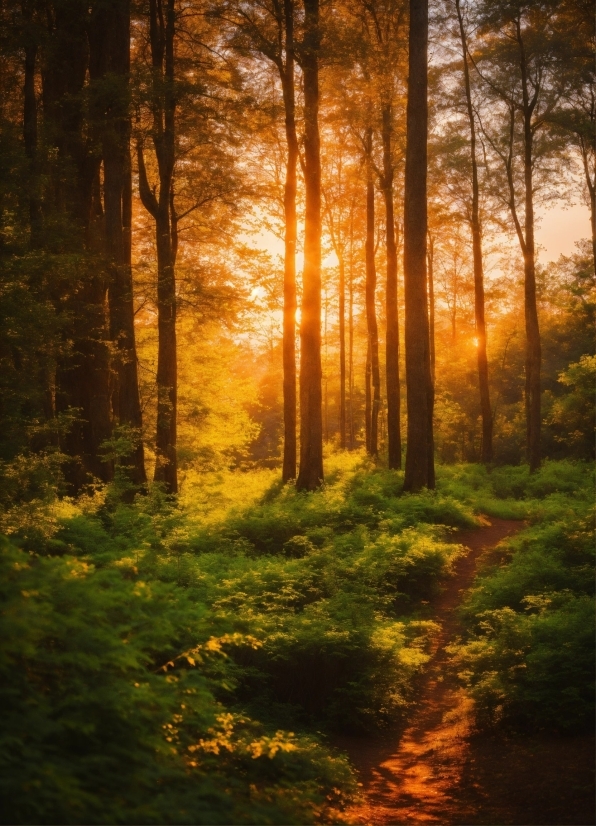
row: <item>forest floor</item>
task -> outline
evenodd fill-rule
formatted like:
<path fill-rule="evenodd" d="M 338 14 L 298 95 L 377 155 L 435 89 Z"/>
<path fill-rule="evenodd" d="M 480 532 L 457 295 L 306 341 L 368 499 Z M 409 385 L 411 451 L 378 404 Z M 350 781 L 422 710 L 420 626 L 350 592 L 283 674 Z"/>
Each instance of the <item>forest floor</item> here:
<path fill-rule="evenodd" d="M 447 648 L 460 632 L 456 610 L 466 590 L 472 585 L 477 565 L 497 556 L 499 541 L 523 528 L 523 522 L 491 518 L 487 526 L 458 533 L 457 538 L 470 552 L 459 559 L 455 575 L 434 602 L 432 619 L 441 624 L 434 654 L 418 686 L 418 701 L 403 731 L 376 738 L 342 738 L 337 744 L 348 753 L 363 786 L 363 802 L 352 813 L 356 823 L 384 826 L 388 824 L 467 824 L 535 826 L 556 826 L 564 824 L 594 825 L 594 737 L 590 734 L 566 737 L 545 733 L 526 735 L 499 733 L 475 733 L 473 703 L 449 666 Z"/>

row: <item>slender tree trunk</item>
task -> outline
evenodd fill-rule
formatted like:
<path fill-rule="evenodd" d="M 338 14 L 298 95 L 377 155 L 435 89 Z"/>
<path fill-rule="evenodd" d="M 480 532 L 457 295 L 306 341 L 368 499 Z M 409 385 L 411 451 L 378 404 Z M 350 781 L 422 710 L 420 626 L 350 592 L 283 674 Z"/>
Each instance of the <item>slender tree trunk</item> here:
<path fill-rule="evenodd" d="M 304 83 L 304 136 L 305 222 L 303 286 L 301 311 L 300 428 L 300 468 L 297 483 L 297 490 L 310 491 L 317 489 L 323 482 L 321 332 L 321 184 L 320 143 L 318 119 L 319 97 L 318 56 L 320 35 L 319 28 L 319 0 L 304 0 L 305 15 L 302 64 Z"/>
<path fill-rule="evenodd" d="M 329 440 L 329 423 L 328 400 L 328 300 L 327 287 L 325 287 L 324 294 L 324 368 L 323 372 L 324 384 L 324 440 L 327 444 Z"/>
<path fill-rule="evenodd" d="M 370 347 L 370 362 L 372 389 L 372 401 L 370 419 L 370 437 L 368 451 L 371 456 L 378 456 L 378 419 L 380 407 L 380 380 L 378 331 L 375 296 L 376 290 L 376 274 L 374 240 L 375 226 L 375 197 L 372 164 L 372 129 L 369 128 L 366 136 L 367 166 L 366 228 L 365 256 L 366 264 L 366 284 L 365 289 L 367 328 Z"/>
<path fill-rule="evenodd" d="M 297 401 L 296 382 L 296 265 L 297 217 L 296 213 L 297 165 L 299 150 L 296 130 L 294 70 L 295 59 L 294 48 L 294 0 L 284 0 L 286 56 L 285 65 L 280 68 L 285 111 L 285 125 L 288 156 L 287 160 L 284 196 L 285 226 L 283 335 L 284 450 L 283 455 L 282 480 L 285 482 L 296 478 L 297 452 L 296 425 L 296 405 Z"/>
<path fill-rule="evenodd" d="M 535 104 L 536 98 L 531 102 L 529 98 L 526 59 L 519 19 L 517 25 L 517 37 L 520 50 L 520 65 L 522 85 L 524 141 L 525 230 L 524 267 L 525 322 L 526 330 L 526 392 L 527 452 L 531 472 L 537 470 L 541 463 L 541 346 L 536 297 L 535 256 L 533 186 L 533 145 L 532 114 Z"/>
<path fill-rule="evenodd" d="M 156 156 L 159 175 L 159 191 L 157 195 L 149 186 L 146 172 L 142 145 L 138 143 L 139 191 L 142 202 L 154 219 L 156 231 L 158 332 L 156 458 L 154 480 L 163 484 L 168 493 L 174 494 L 178 492 L 176 443 L 177 439 L 177 367 L 175 263 L 177 239 L 175 214 L 173 208 L 173 182 L 175 158 L 175 117 L 176 105 L 174 85 L 174 40 L 175 18 L 174 0 L 166 0 L 164 11 L 161 0 L 150 0 L 150 34 L 153 82 L 152 97 L 153 119 L 152 138 Z"/>
<path fill-rule="evenodd" d="M 434 388 L 436 369 L 435 334 L 435 310 L 434 287 L 434 239 L 430 232 L 427 234 L 428 240 L 427 258 L 428 274 L 428 293 L 429 315 L 429 336 L 430 358 L 431 377 Z"/>
<path fill-rule="evenodd" d="M 367 453 L 371 453 L 372 394 L 372 365 L 370 337 L 367 337 L 367 352 L 365 366 L 365 445 Z"/>
<path fill-rule="evenodd" d="M 406 369 L 408 431 L 404 490 L 413 492 L 425 487 L 434 488 L 433 418 L 433 399 L 430 354 L 426 262 L 427 210 L 427 151 L 428 111 L 427 96 L 428 0 L 410 0 L 409 62 L 404 221 L 404 274 Z"/>
<path fill-rule="evenodd" d="M 468 62 L 467 42 L 459 0 L 455 0 L 461 39 L 466 100 L 470 131 L 470 148 L 472 168 L 472 195 L 471 224 L 473 255 L 475 310 L 475 321 L 477 344 L 477 358 L 482 429 L 481 461 L 485 464 L 492 462 L 493 454 L 493 417 L 490 399 L 486 335 L 484 284 L 482 245 L 482 231 L 479 207 L 479 192 L 478 169 L 476 155 L 476 126 L 472 102 Z"/>
<path fill-rule="evenodd" d="M 590 203 L 590 217 L 591 223 L 592 245 L 594 271 L 596 272 L 596 181 L 592 180 L 590 172 L 587 165 L 587 159 L 584 154 L 585 175 L 589 193 Z M 596 153 L 596 146 L 594 152 Z"/>
<path fill-rule="evenodd" d="M 354 281 L 353 274 L 353 211 L 354 205 L 352 201 L 351 207 L 350 222 L 350 258 L 349 281 L 349 298 L 348 321 L 348 342 L 349 396 L 349 438 L 350 450 L 354 450 L 355 444 L 354 421 L 353 396 L 354 382 L 353 347 L 354 336 L 353 313 Z"/>
<path fill-rule="evenodd" d="M 345 264 L 343 252 L 339 257 L 339 328 L 340 350 L 340 444 L 341 450 L 345 450 L 347 445 L 346 434 L 346 363 L 345 318 Z"/>
<path fill-rule="evenodd" d="M 532 136 L 530 130 L 526 127 L 525 132 L 524 172 L 526 196 L 525 232 L 526 236 L 526 250 L 524 256 L 524 283 L 526 339 L 526 410 L 528 455 L 531 472 L 537 470 L 541 463 L 541 350 L 536 294 L 534 225 L 532 179 Z"/>
<path fill-rule="evenodd" d="M 393 184 L 394 176 L 391 143 L 392 125 L 391 106 L 385 103 L 382 108 L 383 174 L 383 193 L 385 201 L 386 225 L 386 257 L 387 261 L 386 280 L 386 310 L 387 320 L 386 343 L 387 428 L 388 442 L 388 467 L 394 469 L 401 469 L 402 464 L 401 449 L 401 401 L 399 367 L 399 329 L 397 283 L 397 250 L 395 236 L 395 226 L 393 196 Z"/>
<path fill-rule="evenodd" d="M 23 100 L 23 135 L 25 150 L 29 163 L 29 203 L 30 243 L 32 248 L 38 248 L 41 242 L 42 216 L 39 189 L 39 172 L 37 158 L 38 131 L 37 124 L 37 101 L 35 87 L 35 77 L 38 46 L 36 40 L 29 36 L 25 45 Z M 28 24 L 32 24 L 30 11 L 27 3 L 22 3 L 23 12 Z"/>
<path fill-rule="evenodd" d="M 108 38 L 108 66 L 113 94 L 108 107 L 103 133 L 105 222 L 106 249 L 110 262 L 109 306 L 110 310 L 110 336 L 116 348 L 115 364 L 116 386 L 112 395 L 115 418 L 119 424 L 128 427 L 134 440 L 130 455 L 122 458 L 131 482 L 136 486 L 146 482 L 143 445 L 141 437 L 142 419 L 139 392 L 134 320 L 133 288 L 131 259 L 132 183 L 130 157 L 129 75 L 130 71 L 130 0 L 119 0 L 109 7 L 110 22 Z"/>

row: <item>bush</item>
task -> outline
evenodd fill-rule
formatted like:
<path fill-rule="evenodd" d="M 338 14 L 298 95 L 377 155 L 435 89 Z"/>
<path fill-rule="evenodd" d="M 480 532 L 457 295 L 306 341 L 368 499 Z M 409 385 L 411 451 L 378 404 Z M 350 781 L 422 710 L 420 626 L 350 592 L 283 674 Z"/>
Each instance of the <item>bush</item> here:
<path fill-rule="evenodd" d="M 451 649 L 456 664 L 476 700 L 481 724 L 504 722 L 517 726 L 547 727 L 565 731 L 579 731 L 589 723 L 594 713 L 594 571 L 593 517 L 582 497 L 567 500 L 564 518 L 559 513 L 554 521 L 535 525 L 508 542 L 509 558 L 506 564 L 486 571 L 467 598 L 462 613 L 468 632 L 468 639 Z"/>
<path fill-rule="evenodd" d="M 139 580 L 130 564 L 97 569 L 88 562 L 68 556 L 46 559 L 34 557 L 4 543 L 0 557 L 3 611 L 0 620 L 0 701 L 4 710 L 0 732 L 0 795 L 3 801 L 2 822 L 79 823 L 299 823 L 326 818 L 354 789 L 347 763 L 333 757 L 313 740 L 273 731 L 246 719 L 216 745 L 226 711 L 215 698 L 227 671 L 221 654 L 227 645 L 254 643 L 235 635 L 210 636 L 214 626 L 206 609 L 169 584 Z"/>

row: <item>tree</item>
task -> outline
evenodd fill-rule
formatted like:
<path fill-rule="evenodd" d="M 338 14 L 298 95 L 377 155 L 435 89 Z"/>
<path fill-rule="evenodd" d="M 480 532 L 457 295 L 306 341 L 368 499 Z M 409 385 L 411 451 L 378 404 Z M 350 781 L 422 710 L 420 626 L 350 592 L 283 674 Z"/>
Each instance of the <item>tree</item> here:
<path fill-rule="evenodd" d="M 283 341 L 282 345 L 284 441 L 282 468 L 282 480 L 286 482 L 296 477 L 297 453 L 296 426 L 297 407 L 296 402 L 296 319 L 297 300 L 296 279 L 297 213 L 297 167 L 300 155 L 296 121 L 296 106 L 295 73 L 296 63 L 295 0 L 271 0 L 271 2 L 233 5 L 218 10 L 217 15 L 232 28 L 231 43 L 242 54 L 256 54 L 269 60 L 277 69 L 282 91 L 287 154 L 286 158 L 284 192 L 284 270 L 283 293 Z"/>
<path fill-rule="evenodd" d="M 305 209 L 304 262 L 300 333 L 301 349 L 300 382 L 300 468 L 296 484 L 298 490 L 309 491 L 317 489 L 323 481 L 321 326 L 321 181 L 319 125 L 318 121 L 319 101 L 319 54 L 320 42 L 319 15 L 319 0 L 304 0 L 304 35 L 300 53 L 304 82 L 304 155 Z"/>
<path fill-rule="evenodd" d="M 128 429 L 133 442 L 129 456 L 122 457 L 132 484 L 138 485 L 146 482 L 143 445 L 141 436 L 142 418 L 139 393 L 137 359 L 135 336 L 131 256 L 132 208 L 132 181 L 130 151 L 131 132 L 129 79 L 130 71 L 130 0 L 105 0 L 99 12 L 106 39 L 106 72 L 103 108 L 105 115 L 102 131 L 102 147 L 104 174 L 104 200 L 106 249 L 110 270 L 109 290 L 110 336 L 116 351 L 113 369 L 116 375 L 116 385 L 112 393 L 113 412 L 117 422 Z"/>
<path fill-rule="evenodd" d="M 155 222 L 157 266 L 158 344 L 157 389 L 156 461 L 154 480 L 163 483 L 167 492 L 174 494 L 178 491 L 176 441 L 177 380 L 176 325 L 176 296 L 175 265 L 177 246 L 177 217 L 174 205 L 175 125 L 176 102 L 174 67 L 175 11 L 174 0 L 150 0 L 149 15 L 149 29 L 151 60 L 150 107 L 152 115 L 151 137 L 157 163 L 159 179 L 159 192 L 150 187 L 146 171 L 143 142 L 140 138 L 137 144 L 139 178 L 139 194 L 143 204 Z"/>
<path fill-rule="evenodd" d="M 434 488 L 433 406 L 433 393 L 430 358 L 426 257 L 427 233 L 427 142 L 428 122 L 427 81 L 428 63 L 428 0 L 410 0 L 409 58 L 404 220 L 404 268 L 407 413 L 407 445 L 404 489 L 413 492 L 425 487 Z"/>
<path fill-rule="evenodd" d="M 470 133 L 471 182 L 472 194 L 469 217 L 472 239 L 474 277 L 475 315 L 479 390 L 482 421 L 482 438 L 481 461 L 486 464 L 491 463 L 493 456 L 492 436 L 493 428 L 493 418 L 490 400 L 485 316 L 484 277 L 482 246 L 482 229 L 480 216 L 478 166 L 476 154 L 476 125 L 471 90 L 467 38 L 460 0 L 455 1 L 462 52 L 465 97 Z"/>
<path fill-rule="evenodd" d="M 371 384 L 370 405 L 370 413 L 367 417 L 367 450 L 372 457 L 378 456 L 378 423 L 381 401 L 378 328 L 376 314 L 376 275 L 375 252 L 375 194 L 373 160 L 373 130 L 370 126 L 366 131 L 364 142 L 364 154 L 366 166 L 366 230 L 365 253 L 366 273 L 365 292 L 368 339 L 367 375 L 367 389 Z"/>
<path fill-rule="evenodd" d="M 557 47 L 558 34 L 554 25 L 556 4 L 549 0 L 531 0 L 532 2 L 484 4 L 479 9 L 481 47 L 474 61 L 492 108 L 490 119 L 492 127 L 483 123 L 483 132 L 501 163 L 505 174 L 506 200 L 523 256 L 524 268 L 524 304 L 526 337 L 525 390 L 527 455 L 531 471 L 535 471 L 541 463 L 541 345 L 536 292 L 535 209 L 538 165 L 553 149 L 545 128 L 565 88 L 567 80 L 561 69 L 561 51 Z M 494 127 L 500 122 L 493 107 L 500 104 L 504 110 L 499 134 Z M 517 165 L 521 162 L 522 171 L 518 174 Z"/>
<path fill-rule="evenodd" d="M 77 263 L 53 289 L 53 298 L 57 312 L 65 318 L 61 351 L 57 360 L 55 402 L 56 413 L 73 421 L 61 436 L 62 451 L 71 458 L 63 468 L 72 490 L 77 493 L 93 476 L 107 482 L 113 475 L 113 464 L 102 453 L 102 445 L 111 435 L 110 373 L 108 320 L 105 310 L 108 277 L 102 258 L 104 247 L 103 212 L 100 182 L 101 153 L 100 148 L 101 112 L 99 91 L 104 81 L 106 62 L 105 27 L 97 25 L 101 6 L 98 1 L 90 6 L 59 1 L 48 5 L 41 72 L 44 132 L 54 157 L 49 169 L 51 184 L 46 191 L 45 211 L 52 214 L 51 231 L 44 232 L 43 247 L 68 256 Z"/>
<path fill-rule="evenodd" d="M 570 142 L 580 157 L 590 212 L 593 262 L 596 273 L 596 71 L 593 58 L 596 42 L 596 23 L 591 2 L 582 1 L 561 3 L 557 11 L 556 25 L 559 35 L 557 46 L 565 50 L 561 68 L 567 75 L 569 85 L 551 116 L 553 123 L 565 131 Z M 573 39 L 566 35 L 573 31 Z"/>

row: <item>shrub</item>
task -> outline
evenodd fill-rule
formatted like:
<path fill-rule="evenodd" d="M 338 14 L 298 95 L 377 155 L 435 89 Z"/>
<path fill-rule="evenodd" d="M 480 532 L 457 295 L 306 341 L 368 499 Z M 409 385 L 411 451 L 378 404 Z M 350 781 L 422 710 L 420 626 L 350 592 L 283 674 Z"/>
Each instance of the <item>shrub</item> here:
<path fill-rule="evenodd" d="M 594 708 L 594 646 L 593 571 L 594 563 L 593 518 L 585 502 L 581 498 L 567 501 L 566 513 L 553 521 L 535 525 L 508 542 L 510 556 L 506 564 L 487 570 L 470 593 L 461 611 L 469 633 L 467 640 L 451 649 L 456 664 L 477 702 L 481 723 L 505 722 L 518 726 L 547 727 L 567 731 L 581 730 L 592 719 Z"/>

